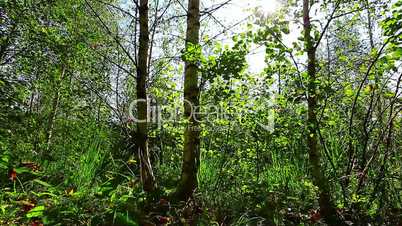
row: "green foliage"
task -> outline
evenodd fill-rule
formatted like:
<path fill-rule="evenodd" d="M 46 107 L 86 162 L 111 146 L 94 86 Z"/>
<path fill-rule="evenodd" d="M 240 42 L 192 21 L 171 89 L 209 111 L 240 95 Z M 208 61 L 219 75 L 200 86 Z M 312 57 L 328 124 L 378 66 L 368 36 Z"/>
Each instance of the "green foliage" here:
<path fill-rule="evenodd" d="M 247 43 L 241 39 L 236 42 L 232 48 L 225 46 L 223 49 L 219 44 L 215 45 L 214 54 L 208 56 L 203 59 L 203 63 L 201 68 L 203 79 L 207 81 L 212 81 L 216 78 L 220 76 L 226 81 L 230 80 L 232 78 L 240 78 L 244 72 L 247 64 L 246 61 L 246 56 L 248 52 L 248 48 Z"/>
<path fill-rule="evenodd" d="M 369 225 L 397 225 L 401 217 L 402 120 L 400 114 L 400 78 L 402 2 L 398 1 L 392 6 L 387 1 L 359 2 L 342 1 L 316 50 L 316 99 L 317 131 L 314 135 L 306 131 L 308 110 L 306 59 L 303 37 L 299 37 L 300 5 L 292 1 L 277 12 L 267 16 L 257 12 L 245 25 L 243 32 L 233 35 L 226 44 L 204 35 L 203 43 L 196 45 L 188 43 L 183 52 L 185 41 L 174 36 L 185 32 L 181 1 L 150 1 L 150 28 L 153 47 L 147 82 L 153 115 L 160 110 L 162 121 L 149 124 L 148 143 L 158 188 L 154 193 L 145 193 L 142 189 L 135 143 L 137 127 L 128 114 L 129 105 L 135 98 L 135 76 L 136 20 L 128 14 L 135 14 L 136 5 L 130 2 L 80 0 L 28 1 L 0 1 L 0 225 L 186 225 L 239 225 L 325 225 L 317 213 L 319 192 L 313 181 L 306 138 L 313 135 L 318 137 L 323 173 L 329 180 L 331 195 L 338 212 L 346 223 Z M 192 198 L 183 203 L 176 203 L 171 197 L 178 184 L 183 155 L 183 94 L 182 89 L 183 61 L 199 66 L 200 71 L 201 151 L 198 173 L 198 186 Z M 316 2 L 310 13 L 312 17 L 314 42 L 318 41 L 325 24 L 318 23 L 329 18 L 334 7 L 334 1 Z M 252 55 L 257 50 L 264 53 L 265 66 L 259 73 L 249 70 L 254 63 Z M 201 27 L 211 28 L 208 11 L 203 11 Z M 372 26 L 373 46 L 370 40 L 368 21 L 370 15 Z"/>
<path fill-rule="evenodd" d="M 197 63 L 201 60 L 202 54 L 202 49 L 200 45 L 191 43 L 188 43 L 186 47 L 186 49 L 182 55 L 182 60 L 193 64 L 199 64 Z"/>

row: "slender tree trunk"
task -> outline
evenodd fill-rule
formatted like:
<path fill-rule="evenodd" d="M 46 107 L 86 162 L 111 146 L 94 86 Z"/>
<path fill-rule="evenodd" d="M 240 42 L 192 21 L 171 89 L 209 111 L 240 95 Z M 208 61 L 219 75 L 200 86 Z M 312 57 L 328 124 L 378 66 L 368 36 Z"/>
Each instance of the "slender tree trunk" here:
<path fill-rule="evenodd" d="M 148 121 L 147 114 L 147 106 L 146 83 L 148 75 L 148 64 L 147 64 L 149 44 L 148 13 L 148 0 L 141 0 L 139 10 L 139 21 L 140 25 L 139 44 L 138 55 L 136 87 L 137 97 L 137 111 L 138 115 L 136 143 L 140 162 L 140 171 L 141 181 L 143 185 L 143 189 L 146 191 L 154 191 L 156 184 L 150 160 L 148 146 L 148 130 L 147 125 Z"/>
<path fill-rule="evenodd" d="M 46 153 L 43 153 L 47 155 L 49 154 L 49 150 L 51 146 L 53 134 L 54 132 L 54 126 L 59 106 L 60 98 L 60 91 L 61 85 L 64 79 L 65 73 L 65 68 L 64 64 L 61 71 L 60 80 L 55 82 L 57 87 L 52 101 L 52 107 L 49 118 L 48 117 L 48 122 L 46 130 Z"/>
<path fill-rule="evenodd" d="M 34 89 L 33 88 L 30 98 L 29 105 L 29 109 L 28 114 L 31 114 L 33 110 L 32 107 L 33 109 L 33 103 L 35 95 L 36 94 Z"/>
<path fill-rule="evenodd" d="M 185 59 L 184 93 L 184 115 L 188 121 L 184 133 L 184 143 L 183 158 L 181 178 L 177 191 L 178 199 L 185 200 L 190 197 L 198 185 L 197 178 L 197 174 L 199 166 L 200 152 L 200 140 L 199 115 L 195 114 L 199 106 L 199 95 L 200 93 L 198 83 L 198 67 L 196 62 Z M 186 44 L 186 50 L 188 50 L 190 46 L 195 46 L 199 45 L 200 15 L 199 9 L 200 5 L 200 0 L 189 0 L 188 7 L 187 25 Z"/>
<path fill-rule="evenodd" d="M 278 75 L 278 94 L 281 95 L 281 84 L 282 86 L 281 81 L 281 70 L 280 69 L 282 68 L 279 68 Z"/>
<path fill-rule="evenodd" d="M 320 213 L 329 225 L 338 225 L 338 221 L 335 209 L 331 201 L 329 184 L 321 166 L 321 156 L 317 139 L 317 126 L 318 128 L 316 112 L 317 108 L 316 75 L 316 49 L 313 43 L 313 40 L 311 36 L 311 26 L 309 14 L 309 0 L 303 0 L 303 10 L 304 34 L 305 50 L 307 51 L 308 61 L 307 67 L 308 79 L 308 85 L 307 89 L 308 99 L 308 110 L 307 123 L 308 131 L 307 142 L 309 155 L 309 159 L 314 183 L 319 189 L 319 197 Z"/>
<path fill-rule="evenodd" d="M 369 121 L 373 114 L 373 108 L 376 104 L 373 100 L 378 96 L 374 94 L 377 91 L 375 91 L 379 81 L 378 80 L 378 76 L 376 72 L 375 75 L 375 83 L 371 92 L 372 92 L 370 96 L 370 102 L 369 107 L 366 113 L 363 124 L 363 128 L 362 128 L 364 133 L 362 138 L 361 139 L 363 142 L 363 146 L 361 158 L 360 169 L 363 170 L 366 164 L 367 160 L 367 148 L 370 134 L 369 133 Z M 365 2 L 364 0 L 364 5 L 367 9 L 367 23 L 369 39 L 370 47 L 370 52 L 375 48 L 374 43 L 372 22 L 370 9 L 368 0 L 366 0 Z M 381 112 L 381 109 L 380 102 L 378 102 L 377 105 L 378 112 Z M 365 80 L 365 85 L 369 84 L 369 80 Z M 378 118 L 379 118 L 383 117 L 379 113 Z"/>
<path fill-rule="evenodd" d="M 370 9 L 370 4 L 368 0 L 367 0 L 364 2 L 366 7 L 367 7 L 367 19 L 368 29 L 370 45 L 370 46 L 372 50 L 375 46 L 374 45 L 373 30 L 371 14 Z"/>

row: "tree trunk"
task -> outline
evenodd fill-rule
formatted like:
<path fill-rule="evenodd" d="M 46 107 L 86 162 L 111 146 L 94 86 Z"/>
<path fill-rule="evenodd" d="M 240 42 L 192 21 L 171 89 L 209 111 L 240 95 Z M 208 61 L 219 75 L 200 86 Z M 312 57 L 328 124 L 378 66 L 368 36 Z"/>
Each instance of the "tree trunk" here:
<path fill-rule="evenodd" d="M 199 106 L 199 95 L 200 93 L 198 83 L 198 70 L 197 61 L 186 59 L 185 60 L 184 91 L 184 115 L 188 121 L 187 122 L 184 134 L 184 143 L 183 158 L 181 178 L 177 191 L 177 197 L 182 200 L 185 200 L 191 197 L 198 184 L 197 179 L 197 174 L 199 166 L 200 152 L 200 139 L 199 116 L 196 112 Z M 187 25 L 186 44 L 186 50 L 189 50 L 190 46 L 199 46 L 200 15 L 199 8 L 200 4 L 200 0 L 189 0 L 188 7 Z"/>
<path fill-rule="evenodd" d="M 368 0 L 367 0 L 363 3 L 365 3 L 365 7 L 367 7 L 367 19 L 368 29 L 370 45 L 370 46 L 372 50 L 375 46 L 374 45 L 373 30 L 371 14 L 370 9 L 370 4 Z"/>
<path fill-rule="evenodd" d="M 140 175 L 144 191 L 153 191 L 155 188 L 155 179 L 151 165 L 148 147 L 148 130 L 147 125 L 148 121 L 147 114 L 147 106 L 146 83 L 148 75 L 148 64 L 147 64 L 149 44 L 148 15 L 148 0 L 141 0 L 139 10 L 139 21 L 140 25 L 139 44 L 138 55 L 136 87 L 137 101 L 137 112 L 138 114 L 136 143 L 140 164 Z"/>
<path fill-rule="evenodd" d="M 48 122 L 46 130 L 46 153 L 42 153 L 48 157 L 50 156 L 49 151 L 52 143 L 52 139 L 54 131 L 54 126 L 59 106 L 60 98 L 60 89 L 62 85 L 63 79 L 64 81 L 65 71 L 65 67 L 63 64 L 61 71 L 60 80 L 55 82 L 56 88 L 54 96 L 52 102 L 52 107 L 49 118 L 48 117 Z"/>
<path fill-rule="evenodd" d="M 313 40 L 311 36 L 311 26 L 309 14 L 309 0 L 303 0 L 303 11 L 304 33 L 305 50 L 307 51 L 308 61 L 307 67 L 308 79 L 307 96 L 308 106 L 307 126 L 308 132 L 307 141 L 309 157 L 314 184 L 319 188 L 319 197 L 320 213 L 329 225 L 338 225 L 338 221 L 336 211 L 331 201 L 329 184 L 321 167 L 321 161 L 320 152 L 317 139 L 317 126 L 318 128 L 316 112 L 317 108 L 316 83 L 316 48 L 313 43 Z"/>

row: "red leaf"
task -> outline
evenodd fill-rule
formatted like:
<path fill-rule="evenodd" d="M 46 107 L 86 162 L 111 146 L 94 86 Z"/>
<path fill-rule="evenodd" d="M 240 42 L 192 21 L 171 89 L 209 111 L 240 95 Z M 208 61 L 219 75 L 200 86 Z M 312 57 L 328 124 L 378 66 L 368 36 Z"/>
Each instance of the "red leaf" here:
<path fill-rule="evenodd" d="M 15 168 L 14 168 L 10 170 L 9 173 L 9 178 L 11 181 L 15 181 L 17 177 L 17 174 Z"/>

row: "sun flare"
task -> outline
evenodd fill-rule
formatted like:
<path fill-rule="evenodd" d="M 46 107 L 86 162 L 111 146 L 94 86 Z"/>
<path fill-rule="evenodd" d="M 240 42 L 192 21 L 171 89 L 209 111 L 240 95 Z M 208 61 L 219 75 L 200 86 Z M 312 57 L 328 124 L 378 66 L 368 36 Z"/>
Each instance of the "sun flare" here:
<path fill-rule="evenodd" d="M 265 13 L 270 14 L 275 13 L 280 7 L 280 2 L 279 4 L 278 0 L 255 0 L 256 2 L 256 7 L 258 8 Z"/>

